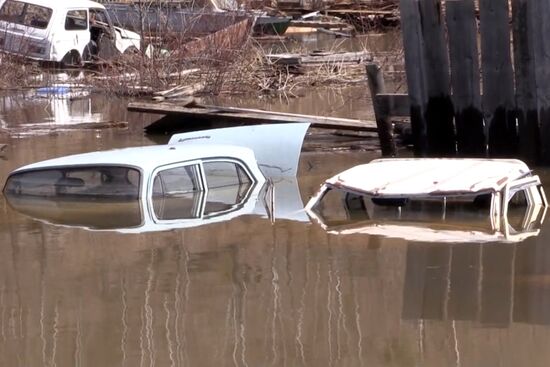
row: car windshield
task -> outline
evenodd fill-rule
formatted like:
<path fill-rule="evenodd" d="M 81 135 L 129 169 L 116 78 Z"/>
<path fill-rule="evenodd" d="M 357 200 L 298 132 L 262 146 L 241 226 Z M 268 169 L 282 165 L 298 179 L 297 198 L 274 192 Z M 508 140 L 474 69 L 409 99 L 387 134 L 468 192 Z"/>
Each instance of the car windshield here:
<path fill-rule="evenodd" d="M 15 173 L 8 178 L 4 191 L 8 195 L 55 197 L 106 197 L 126 199 L 139 199 L 139 193 L 141 174 L 137 169 L 121 166 L 94 166 L 92 167 L 68 167 L 52 168 Z"/>
<path fill-rule="evenodd" d="M 8 22 L 22 25 L 34 28 L 43 29 L 47 28 L 52 15 L 52 9 L 38 5 L 26 3 L 21 1 L 7 0 L 0 9 L 0 20 Z"/>

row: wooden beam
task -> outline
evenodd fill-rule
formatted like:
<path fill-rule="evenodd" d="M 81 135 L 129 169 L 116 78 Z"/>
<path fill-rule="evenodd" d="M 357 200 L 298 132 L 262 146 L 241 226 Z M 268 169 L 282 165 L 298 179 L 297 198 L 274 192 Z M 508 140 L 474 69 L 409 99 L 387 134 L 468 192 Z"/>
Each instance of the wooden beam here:
<path fill-rule="evenodd" d="M 474 0 L 447 0 L 446 5 L 446 15 L 449 44 L 451 72 L 451 81 L 453 93 L 452 97 L 455 115 L 455 123 L 457 134 L 457 146 L 459 154 L 469 156 L 485 156 L 487 152 L 487 144 L 481 105 L 480 84 L 480 74 L 478 58 L 477 35 L 478 35 L 476 23 Z"/>
<path fill-rule="evenodd" d="M 449 61 L 442 12 L 441 0 L 419 0 L 421 16 L 421 26 L 425 67 L 430 71 L 430 76 L 424 80 L 427 91 L 427 103 L 425 107 L 425 115 L 427 126 L 427 133 L 429 145 L 429 155 L 448 156 L 456 154 L 456 148 L 454 122 L 454 111 L 451 98 L 450 84 Z"/>
<path fill-rule="evenodd" d="M 410 114 L 416 154 L 421 156 L 430 155 L 447 156 L 455 154 L 455 142 L 453 118 L 454 113 L 450 93 L 449 63 L 442 19 L 440 0 L 401 0 L 400 4 L 407 77 L 411 109 Z"/>
<path fill-rule="evenodd" d="M 414 144 L 414 150 L 416 155 L 423 156 L 427 155 L 428 151 L 427 125 L 424 112 L 427 104 L 427 91 L 425 87 L 425 81 L 427 72 L 424 57 L 423 41 L 421 25 L 421 19 L 418 0 L 400 0 L 400 4 L 401 24 L 405 57 L 405 65 L 410 103 L 411 126 Z"/>
<path fill-rule="evenodd" d="M 376 96 L 380 93 L 385 92 L 385 85 L 382 70 L 377 64 L 367 64 L 366 67 L 367 77 L 375 114 L 378 133 L 382 154 L 384 156 L 394 156 L 397 154 L 397 150 L 393 134 L 393 126 L 390 117 L 389 110 L 386 105 L 379 102 L 388 100 L 386 99 L 376 99 Z"/>
<path fill-rule="evenodd" d="M 539 162 L 540 152 L 540 141 L 539 118 L 537 111 L 536 83 L 535 67 L 534 42 L 534 37 L 535 17 L 533 13 L 533 0 L 512 0 L 512 15 L 514 50 L 515 88 L 516 107 L 518 114 L 519 153 L 522 159 L 533 164 Z"/>
<path fill-rule="evenodd" d="M 206 106 L 200 106 L 191 108 L 169 103 L 130 102 L 128 106 L 128 111 L 167 115 L 174 115 L 179 117 L 188 118 L 191 120 L 216 121 L 222 120 L 229 123 L 242 124 L 273 123 L 304 122 L 311 123 L 312 127 L 372 131 L 376 131 L 376 122 L 351 119 L 305 115 L 266 111 L 262 110 L 230 107 Z M 185 120 L 178 119 L 179 128 L 185 128 Z"/>
<path fill-rule="evenodd" d="M 482 0 L 480 4 L 480 25 L 483 80 L 483 97 L 482 102 L 486 124 L 488 129 L 489 149 L 491 156 L 507 156 L 514 155 L 517 150 L 517 141 L 513 71 L 511 59 L 509 7 L 508 0 Z"/>
<path fill-rule="evenodd" d="M 533 42 L 534 66 L 536 85 L 536 89 L 532 92 L 536 92 L 536 101 L 538 120 L 540 128 L 540 159 L 539 163 L 546 165 L 550 164 L 550 45 L 547 40 L 547 36 L 550 31 L 550 24 L 547 17 L 550 16 L 550 5 L 547 0 L 531 0 L 529 5 L 531 8 L 529 11 L 529 22 L 530 20 L 529 35 Z"/>

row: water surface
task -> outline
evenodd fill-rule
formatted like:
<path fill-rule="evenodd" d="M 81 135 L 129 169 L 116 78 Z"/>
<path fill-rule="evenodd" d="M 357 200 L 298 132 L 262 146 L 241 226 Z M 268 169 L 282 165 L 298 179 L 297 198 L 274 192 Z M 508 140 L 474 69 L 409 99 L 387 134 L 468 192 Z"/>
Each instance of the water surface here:
<path fill-rule="evenodd" d="M 547 366 L 550 354 L 550 252 L 547 245 L 550 235 L 548 221 L 540 234 L 521 243 L 456 244 L 424 243 L 364 235 L 333 235 L 312 222 L 298 222 L 247 215 L 224 222 L 180 230 L 138 234 L 124 234 L 48 224 L 17 213 L 0 196 L 0 366 L 420 366 Z M 75 108 L 62 122 L 67 124 L 97 115 L 99 120 L 128 120 L 128 128 L 71 130 L 17 138 L 0 137 L 10 145 L 0 164 L 1 183 L 13 168 L 38 160 L 74 153 L 154 143 L 140 131 L 149 118 L 125 112 L 124 102 L 91 99 L 84 109 Z M 377 153 L 355 152 L 347 153 L 302 153 L 298 182 L 304 204 L 325 178 L 352 165 L 377 157 Z M 40 115 L 46 108 L 11 110 L 4 106 L 1 118 L 11 128 L 27 122 L 46 123 L 48 118 Z M 550 171 L 542 171 L 544 181 L 549 183 Z"/>

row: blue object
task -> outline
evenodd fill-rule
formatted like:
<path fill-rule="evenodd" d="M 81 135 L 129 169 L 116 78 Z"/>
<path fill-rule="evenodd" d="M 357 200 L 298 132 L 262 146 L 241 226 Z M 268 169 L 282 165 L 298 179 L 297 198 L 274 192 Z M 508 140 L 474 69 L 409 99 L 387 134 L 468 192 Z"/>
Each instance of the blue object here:
<path fill-rule="evenodd" d="M 39 88 L 36 90 L 37 94 L 50 94 L 48 95 L 55 94 L 66 94 L 70 92 L 70 88 L 67 86 L 53 86 L 49 87 L 43 87 Z"/>

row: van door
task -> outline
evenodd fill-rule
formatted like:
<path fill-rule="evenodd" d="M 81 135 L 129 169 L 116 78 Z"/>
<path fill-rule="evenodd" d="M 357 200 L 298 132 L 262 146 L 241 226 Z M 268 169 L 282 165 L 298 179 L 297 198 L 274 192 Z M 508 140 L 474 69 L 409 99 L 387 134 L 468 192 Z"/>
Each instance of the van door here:
<path fill-rule="evenodd" d="M 86 50 L 88 45 L 90 42 L 89 19 L 88 9 L 71 9 L 67 10 L 64 20 L 64 24 L 61 31 L 56 36 L 56 42 L 55 42 L 58 61 L 73 65 L 78 64 L 83 60 L 87 60 L 89 54 Z"/>
<path fill-rule="evenodd" d="M 100 59 L 109 60 L 121 53 L 116 47 L 116 34 L 110 18 L 105 9 L 99 8 L 89 8 L 90 16 L 90 27 L 91 39 L 97 46 L 96 56 Z"/>
<path fill-rule="evenodd" d="M 7 0 L 0 9 L 0 47 L 7 52 L 15 53 L 20 55 L 44 60 L 49 58 L 50 45 L 47 39 L 50 27 L 50 21 L 52 17 L 53 9 L 46 7 L 19 1 Z"/>

